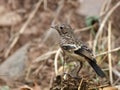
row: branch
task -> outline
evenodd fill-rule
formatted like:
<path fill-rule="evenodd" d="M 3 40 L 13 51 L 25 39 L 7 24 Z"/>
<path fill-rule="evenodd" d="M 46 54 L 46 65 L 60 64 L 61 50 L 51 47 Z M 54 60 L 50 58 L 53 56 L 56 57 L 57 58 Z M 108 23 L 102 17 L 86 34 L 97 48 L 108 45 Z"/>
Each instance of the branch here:
<path fill-rule="evenodd" d="M 101 56 L 107 54 L 115 52 L 120 50 L 120 47 L 119 47 L 117 48 L 116 48 L 110 51 L 108 51 L 95 55 L 95 57 Z"/>
<path fill-rule="evenodd" d="M 116 9 L 117 8 L 120 6 L 120 1 L 112 8 L 111 9 L 104 18 L 101 24 L 96 36 L 95 39 L 93 46 L 93 53 L 95 53 L 96 49 L 97 41 L 98 43 L 98 38 L 103 31 L 103 29 L 107 21 L 111 15 Z"/>
<path fill-rule="evenodd" d="M 43 0 L 39 0 L 39 1 L 36 6 L 36 8 L 32 11 L 27 20 L 21 28 L 19 32 L 17 33 L 14 39 L 11 44 L 7 50 L 5 54 L 5 56 L 6 58 L 9 54 L 11 50 L 16 44 L 18 40 L 19 39 L 21 34 L 24 32 L 28 25 L 31 21 L 35 15 L 39 8 Z"/>

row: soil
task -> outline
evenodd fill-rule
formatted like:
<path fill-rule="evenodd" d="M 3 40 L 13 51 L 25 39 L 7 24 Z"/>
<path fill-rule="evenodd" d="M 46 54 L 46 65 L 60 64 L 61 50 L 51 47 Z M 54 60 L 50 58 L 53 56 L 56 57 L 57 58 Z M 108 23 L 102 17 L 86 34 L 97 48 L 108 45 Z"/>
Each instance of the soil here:
<path fill-rule="evenodd" d="M 82 83 L 81 85 L 82 89 L 79 90 L 86 90 L 91 87 L 91 81 L 93 85 L 93 87 L 97 87 L 97 88 L 108 85 L 108 82 L 104 81 L 99 81 L 101 80 L 95 73 L 92 69 L 89 69 L 90 66 L 89 66 L 85 63 L 84 67 L 86 67 L 81 70 L 80 74 L 79 79 L 78 79 L 71 77 L 64 79 L 64 77 L 63 73 L 60 75 L 56 76 L 55 73 L 54 68 L 55 70 L 54 63 L 55 53 L 51 54 L 47 54 L 57 50 L 58 50 L 59 46 L 58 45 L 58 38 L 56 32 L 51 30 L 50 28 L 52 24 L 67 23 L 69 23 L 72 27 L 74 31 L 80 30 L 82 28 L 86 27 L 86 16 L 82 15 L 78 12 L 78 8 L 79 10 L 81 4 L 79 0 L 24 0 L 0 0 L 0 66 L 6 62 L 12 55 L 13 61 L 8 64 L 13 65 L 14 65 L 16 69 L 18 64 L 25 65 L 25 67 L 19 69 L 18 73 L 14 73 L 13 69 L 9 67 L 5 68 L 2 68 L 2 70 L 8 69 L 8 73 L 7 74 L 12 71 L 14 77 L 10 77 L 10 80 L 6 80 L 7 76 L 8 75 L 0 75 L 0 88 L 5 88 L 2 86 L 7 86 L 12 90 L 19 90 L 17 89 L 24 90 L 50 90 L 60 90 L 64 87 L 66 88 L 62 90 L 78 90 L 80 83 Z M 120 7 L 118 7 L 109 19 L 112 21 L 112 49 L 116 48 L 120 46 L 120 31 L 119 33 L 120 25 L 120 13 L 117 11 L 120 11 Z M 95 36 L 91 34 L 91 30 L 89 29 L 85 31 L 80 31 L 76 33 L 79 39 L 81 39 L 86 42 L 88 42 L 89 46 L 92 48 L 93 41 Z M 15 52 L 17 52 L 21 55 L 22 54 L 18 51 L 27 44 L 30 44 L 26 50 L 27 54 L 22 55 L 27 57 L 23 59 L 28 61 L 23 63 L 21 63 L 17 62 L 17 58 L 15 61 Z M 106 24 L 105 30 L 102 32 L 105 32 L 99 42 L 104 42 L 104 46 L 99 46 L 98 51 L 101 52 L 106 51 L 107 46 L 107 42 L 105 42 L 108 39 L 103 39 L 107 37 L 106 30 L 108 24 Z M 120 61 L 119 51 L 113 53 L 112 60 L 115 59 L 113 62 L 113 68 L 119 71 L 119 59 Z M 100 67 L 103 68 L 108 69 L 108 57 L 104 56 L 100 56 L 102 57 L 97 57 Z M 30 15 L 35 11 L 37 4 L 41 1 L 43 1 L 42 2 L 39 8 L 33 17 L 28 23 L 26 27 L 22 33 L 20 33 L 21 30 L 29 19 L 30 19 Z M 113 7 L 120 0 L 112 0 L 111 6 L 109 7 Z M 59 71 L 62 66 L 62 61 L 60 57 L 58 63 Z M 118 77 L 114 72 L 113 77 L 114 82 L 117 81 Z M 18 38 L 16 42 L 11 49 L 12 42 L 17 38 Z M 109 78 L 109 72 L 110 71 L 106 70 L 107 78 Z M 120 84 L 119 80 L 116 85 L 120 85 Z M 21 73 L 24 69 L 25 72 L 21 74 Z M 16 64 L 12 64 L 12 62 L 16 62 Z M 18 74 L 21 76 L 17 78 Z M 16 80 L 12 78 L 17 77 Z M 51 39 L 53 38 L 57 38 L 57 40 L 55 39 Z M 84 80 L 82 82 L 82 80 L 84 76 Z M 27 87 L 23 86 L 25 85 L 29 86 Z M 94 32 L 97 33 L 97 30 Z M 55 34 L 51 34 L 51 32 L 53 33 Z"/>

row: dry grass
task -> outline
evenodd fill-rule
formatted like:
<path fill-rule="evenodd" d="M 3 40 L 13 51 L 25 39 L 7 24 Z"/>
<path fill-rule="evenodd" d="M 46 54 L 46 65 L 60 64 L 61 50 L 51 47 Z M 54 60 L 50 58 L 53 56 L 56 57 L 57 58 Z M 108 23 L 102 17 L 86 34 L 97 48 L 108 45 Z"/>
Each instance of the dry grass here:
<path fill-rule="evenodd" d="M 64 62 L 64 58 L 61 54 L 61 49 L 58 49 L 58 47 L 55 43 L 58 41 L 55 41 L 51 43 L 51 40 L 47 40 L 52 36 L 49 33 L 48 38 L 45 37 L 46 33 L 46 31 L 48 32 L 51 25 L 58 23 L 68 22 L 72 27 L 78 28 L 74 30 L 78 37 L 79 38 L 83 37 L 87 38 L 88 42 L 90 42 L 94 53 L 98 63 L 103 69 L 106 74 L 109 81 L 110 81 L 111 85 L 115 86 L 120 85 L 120 81 L 119 62 L 120 64 L 119 59 L 120 59 L 119 55 L 120 47 L 116 47 L 115 44 L 116 43 L 115 39 L 120 37 L 117 37 L 112 33 L 116 31 L 115 30 L 113 26 L 113 24 L 115 24 L 111 18 L 115 11 L 116 9 L 120 7 L 120 1 L 118 1 L 115 5 L 111 7 L 111 1 L 113 0 L 105 1 L 103 7 L 102 5 L 101 11 L 99 17 L 101 20 L 100 26 L 98 30 L 94 31 L 95 35 L 95 36 L 90 33 L 92 28 L 94 27 L 94 25 L 92 26 L 86 27 L 85 22 L 85 16 L 80 15 L 76 12 L 79 7 L 78 1 L 65 1 L 63 0 L 51 2 L 50 0 L 34 0 L 36 1 L 28 0 L 25 1 L 24 4 L 20 4 L 21 1 L 16 1 L 14 0 L 10 3 L 12 3 L 12 7 L 10 11 L 11 12 L 17 12 L 21 13 L 17 15 L 21 15 L 25 16 L 22 19 L 20 25 L 19 23 L 13 26 L 1 26 L 0 31 L 1 32 L 6 32 L 1 34 L 0 33 L 3 39 L 0 39 L 1 43 L 3 43 L 4 48 L 0 48 L 0 59 L 1 65 L 7 60 L 9 56 L 14 55 L 15 51 L 19 50 L 24 44 L 29 43 L 30 43 L 30 45 L 28 51 L 27 57 L 26 59 L 30 62 L 26 62 L 26 68 L 26 72 L 24 76 L 22 77 L 24 81 L 18 81 L 24 85 L 26 83 L 30 86 L 35 87 L 29 84 L 37 84 L 40 88 L 42 90 L 48 90 L 48 88 L 52 86 L 53 80 L 54 77 L 59 74 L 59 70 L 60 70 L 62 66 L 62 69 L 66 69 L 60 61 Z M 101 86 L 103 87 L 107 85 L 109 85 L 104 82 L 100 82 L 100 78 L 91 70 L 89 70 L 89 66 L 86 64 L 83 66 L 85 66 L 80 73 L 81 76 L 85 76 L 85 80 L 86 78 L 89 82 L 90 79 L 92 83 L 94 83 L 93 88 Z M 7 81 L 13 84 L 13 85 L 18 83 L 14 81 L 15 82 Z M 79 86 L 78 90 L 80 90 L 82 81 L 79 85 Z M 9 3 L 7 3 L 7 6 L 10 7 Z M 87 42 L 86 39 L 82 38 L 83 40 Z M 116 30 L 118 34 L 120 30 Z M 5 42 L 4 42 L 7 38 L 9 40 Z M 45 44 L 44 40 L 48 41 Z M 18 88 L 19 84 L 15 86 Z M 20 5 L 22 7 L 17 7 Z M 68 65 L 67 69 L 68 67 L 72 68 Z M 99 62 L 100 62 L 102 63 L 100 65 Z M 120 22 L 116 22 L 116 23 L 120 23 Z M 64 70 L 62 70 L 63 72 L 64 74 Z M 0 78 L 2 78 L 1 74 Z M 1 11 L 1 6 L 0 9 Z M 7 37 L 6 35 L 7 32 Z M 6 85 L 8 84 L 3 84 Z"/>

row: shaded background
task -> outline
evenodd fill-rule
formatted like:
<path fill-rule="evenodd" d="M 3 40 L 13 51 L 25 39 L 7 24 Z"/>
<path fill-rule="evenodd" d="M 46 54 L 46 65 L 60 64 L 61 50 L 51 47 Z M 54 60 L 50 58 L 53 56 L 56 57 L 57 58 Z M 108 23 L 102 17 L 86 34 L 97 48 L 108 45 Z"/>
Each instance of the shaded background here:
<path fill-rule="evenodd" d="M 79 39 L 81 39 L 87 43 L 93 49 L 93 44 L 100 25 L 104 19 L 104 18 L 114 5 L 120 3 L 119 0 L 23 0 L 0 0 L 0 88 L 9 88 L 16 89 L 20 88 L 25 85 L 35 88 L 39 88 L 33 90 L 47 90 L 51 87 L 53 78 L 55 77 L 54 64 L 54 59 L 56 52 L 59 48 L 58 44 L 59 36 L 55 30 L 51 29 L 51 25 L 63 23 L 67 23 L 71 25 Z M 108 50 L 108 25 L 111 21 L 111 49 L 118 48 L 120 45 L 120 15 L 119 10 L 120 12 L 120 5 L 112 14 L 106 23 L 103 29 L 102 33 L 98 39 L 95 55 L 104 52 Z M 112 84 L 115 86 L 120 84 L 120 51 L 116 50 L 112 55 L 111 61 L 112 61 L 113 72 L 113 76 L 111 77 L 113 80 Z M 96 58 L 99 65 L 103 68 L 106 73 L 108 78 L 110 79 L 109 74 L 109 64 L 108 59 L 109 61 L 108 55 L 104 55 Z M 88 72 L 89 66 L 85 64 L 86 68 L 82 70 L 81 74 L 87 76 L 87 78 L 92 78 L 96 76 L 92 69 Z M 97 25 L 94 29 L 86 28 L 91 26 L 96 23 Z M 95 17 L 97 20 L 95 19 L 95 23 L 91 22 Z M 62 66 L 61 62 L 57 62 L 59 63 L 59 68 Z M 93 72 L 93 74 L 90 73 Z"/>

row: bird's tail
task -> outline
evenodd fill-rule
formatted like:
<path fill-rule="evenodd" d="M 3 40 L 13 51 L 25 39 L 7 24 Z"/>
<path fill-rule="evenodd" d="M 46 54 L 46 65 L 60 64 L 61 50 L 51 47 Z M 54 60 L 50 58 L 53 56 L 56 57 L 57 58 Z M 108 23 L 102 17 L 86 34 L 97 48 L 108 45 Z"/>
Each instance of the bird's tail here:
<path fill-rule="evenodd" d="M 91 60 L 87 62 L 92 66 L 92 67 L 95 71 L 100 77 L 105 77 L 105 73 L 101 70 L 101 68 L 96 64 L 97 63 Z"/>

